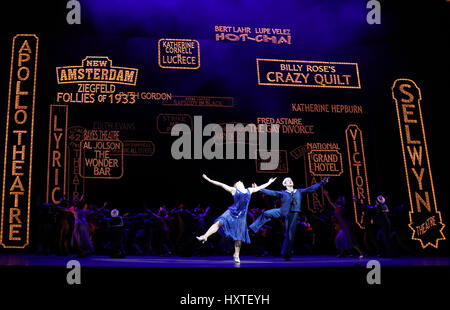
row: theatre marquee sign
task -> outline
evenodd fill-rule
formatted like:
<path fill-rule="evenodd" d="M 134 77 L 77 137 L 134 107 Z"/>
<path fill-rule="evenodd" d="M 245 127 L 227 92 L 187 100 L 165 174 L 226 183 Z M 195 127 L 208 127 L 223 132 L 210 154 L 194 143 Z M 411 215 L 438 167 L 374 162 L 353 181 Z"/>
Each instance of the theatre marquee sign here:
<path fill-rule="evenodd" d="M 33 34 L 19 34 L 13 37 L 12 48 L 6 126 L 3 171 L 1 217 L 0 244 L 5 248 L 25 248 L 29 243 L 29 236 L 30 216 L 33 146 L 35 100 L 38 48 L 39 38 Z"/>

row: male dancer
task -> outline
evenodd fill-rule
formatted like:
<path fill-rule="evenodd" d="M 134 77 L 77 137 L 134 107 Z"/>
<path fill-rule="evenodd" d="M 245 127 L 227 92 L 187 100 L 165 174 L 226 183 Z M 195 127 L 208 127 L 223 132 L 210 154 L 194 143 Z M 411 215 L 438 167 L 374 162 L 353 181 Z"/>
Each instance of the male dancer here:
<path fill-rule="evenodd" d="M 359 207 L 365 208 L 369 216 L 373 218 L 374 222 L 372 229 L 374 228 L 378 228 L 375 236 L 373 230 L 366 229 L 366 232 L 373 236 L 369 239 L 372 239 L 375 246 L 379 255 L 385 255 L 389 256 L 393 254 L 392 252 L 391 239 L 391 224 L 389 216 L 389 209 L 386 203 L 386 199 L 381 194 L 377 198 L 374 206 L 367 205 L 360 203 L 354 196 L 353 199 Z"/>
<path fill-rule="evenodd" d="M 273 218 L 278 218 L 283 217 L 285 220 L 285 238 L 282 249 L 282 254 L 285 260 L 289 261 L 296 231 L 297 220 L 301 205 L 302 193 L 310 193 L 315 191 L 328 182 L 328 177 L 324 178 L 322 181 L 307 188 L 301 189 L 294 189 L 294 184 L 291 178 L 288 177 L 283 180 L 282 185 L 286 187 L 286 190 L 280 191 L 274 191 L 265 189 L 261 189 L 262 193 L 267 195 L 276 197 L 281 199 L 281 207 L 279 208 L 268 210 L 263 212 L 254 223 L 249 226 L 252 231 L 256 233 L 264 224 Z"/>

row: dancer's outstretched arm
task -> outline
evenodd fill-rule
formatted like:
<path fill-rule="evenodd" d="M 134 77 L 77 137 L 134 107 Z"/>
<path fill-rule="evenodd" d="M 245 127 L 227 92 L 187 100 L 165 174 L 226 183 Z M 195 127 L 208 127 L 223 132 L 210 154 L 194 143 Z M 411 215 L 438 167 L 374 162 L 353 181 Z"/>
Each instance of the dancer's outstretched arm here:
<path fill-rule="evenodd" d="M 265 195 L 271 196 L 279 198 L 283 197 L 282 196 L 282 192 L 280 191 L 276 191 L 265 189 L 261 189 L 261 193 L 263 193 Z"/>
<path fill-rule="evenodd" d="M 329 179 L 329 177 L 325 177 L 322 181 L 311 186 L 300 190 L 306 193 L 311 193 L 316 191 L 320 189 L 324 184 L 328 183 Z"/>
<path fill-rule="evenodd" d="M 209 182 L 213 184 L 222 188 L 233 195 L 236 193 L 236 188 L 232 187 L 220 182 L 212 180 L 209 178 L 204 174 L 203 173 L 202 177 Z"/>
<path fill-rule="evenodd" d="M 99 211 L 100 211 L 104 209 L 108 204 L 108 203 L 106 200 L 101 208 L 95 208 Z"/>
<path fill-rule="evenodd" d="M 259 191 L 267 187 L 271 184 L 276 180 L 276 176 L 275 178 L 270 178 L 269 181 L 264 184 L 255 187 L 249 188 L 250 193 L 254 193 Z"/>
<path fill-rule="evenodd" d="M 57 205 L 53 205 L 53 207 L 61 211 L 68 212 L 73 212 L 73 206 L 68 208 L 62 207 Z"/>
<path fill-rule="evenodd" d="M 147 212 L 156 218 L 160 219 L 161 217 L 153 212 L 144 205 L 144 207 L 147 211 Z"/>
<path fill-rule="evenodd" d="M 352 199 L 356 204 L 357 205 L 360 207 L 372 209 L 376 207 L 377 206 L 372 206 L 368 204 L 361 203 L 357 198 L 356 196 L 353 196 Z"/>
<path fill-rule="evenodd" d="M 323 193 L 324 195 L 327 199 L 329 203 L 334 209 L 339 208 L 336 205 L 331 199 L 328 193 L 328 191 L 324 190 L 323 189 Z"/>
<path fill-rule="evenodd" d="M 204 213 L 203 212 L 202 217 L 205 217 L 208 212 L 210 208 L 209 206 L 208 206 Z"/>

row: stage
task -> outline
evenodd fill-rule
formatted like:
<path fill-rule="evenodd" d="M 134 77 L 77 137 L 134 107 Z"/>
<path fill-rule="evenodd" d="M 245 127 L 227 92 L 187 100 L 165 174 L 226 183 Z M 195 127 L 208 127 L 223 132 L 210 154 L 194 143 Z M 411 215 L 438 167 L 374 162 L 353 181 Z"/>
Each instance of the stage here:
<path fill-rule="evenodd" d="M 267 257 L 242 256 L 240 265 L 235 265 L 230 256 L 185 257 L 131 256 L 121 259 L 115 259 L 104 256 L 93 256 L 82 258 L 74 256 L 42 256 L 26 254 L 0 254 L 0 281 L 10 294 L 25 290 L 42 295 L 62 290 L 71 292 L 83 290 L 83 298 L 72 300 L 82 306 L 88 295 L 94 303 L 102 305 L 106 303 L 115 305 L 116 300 L 137 305 L 147 301 L 150 305 L 163 304 L 166 308 L 179 309 L 185 308 L 184 301 L 208 297 L 215 300 L 211 307 L 203 305 L 197 307 L 217 309 L 224 307 L 250 305 L 266 308 L 277 308 L 312 302 L 322 305 L 330 303 L 334 305 L 339 300 L 349 306 L 356 306 L 354 299 L 341 299 L 349 294 L 370 300 L 371 305 L 384 305 L 386 300 L 403 297 L 402 304 L 413 306 L 425 296 L 433 296 L 435 301 L 445 299 L 447 288 L 446 282 L 450 279 L 450 257 L 397 257 L 393 258 L 367 257 L 360 259 L 356 257 L 339 258 L 325 255 L 303 256 L 293 256 L 291 261 L 286 262 L 282 257 Z M 370 284 L 367 280 L 374 268 L 367 263 L 373 260 L 378 261 L 380 267 L 379 284 Z M 79 284 L 69 284 L 67 279 L 71 277 L 74 267 L 68 263 L 73 260 L 78 261 L 80 267 Z M 269 300 L 268 304 L 254 303 L 259 298 Z M 225 304 L 225 300 L 239 300 L 240 303 Z M 406 296 L 404 292 L 412 292 L 415 288 L 421 294 L 410 294 Z M 110 293 L 117 294 L 113 299 Z"/>
<path fill-rule="evenodd" d="M 449 67 L 450 0 L 424 2 L 361 0 L 207 1 L 152 1 L 65 0 L 59 1 L 5 1 L 7 21 L 0 38 L 5 55 L 0 63 L 2 170 L 0 216 L 0 291 L 4 308 L 29 301 L 46 308 L 60 298 L 59 309 L 69 305 L 80 310 L 124 303 L 127 308 L 174 309 L 194 305 L 193 309 L 256 305 L 279 309 L 332 308 L 368 307 L 414 309 L 426 301 L 428 307 L 441 307 L 440 300 L 448 304 L 450 272 L 448 169 L 447 143 L 442 134 L 448 132 L 448 117 L 443 108 L 450 77 L 441 70 Z M 288 262 L 281 256 L 255 256 L 259 254 L 295 253 Z M 374 256 L 337 257 L 336 253 L 366 253 Z M 240 264 L 234 262 L 232 252 L 240 253 Z M 97 253 L 83 257 L 65 253 Z M 112 259 L 109 254 L 130 256 Z"/>
<path fill-rule="evenodd" d="M 205 256 L 183 257 L 171 256 L 167 257 L 157 256 L 128 256 L 124 258 L 110 258 L 107 256 L 92 256 L 79 258 L 74 255 L 70 256 L 15 254 L 2 254 L 0 257 L 0 263 L 1 267 L 12 266 L 49 267 L 66 267 L 68 261 L 73 260 L 79 261 L 82 267 L 104 268 L 281 268 L 316 268 L 329 267 L 336 268 L 362 266 L 365 268 L 367 264 L 370 260 L 377 260 L 382 267 L 441 267 L 446 268 L 450 267 L 450 257 L 397 257 L 393 258 L 375 257 L 364 257 L 362 260 L 357 257 L 339 257 L 327 255 L 293 256 L 291 261 L 285 261 L 282 257 L 264 256 L 266 257 L 248 256 L 241 256 L 241 264 L 235 264 L 231 256 Z"/>

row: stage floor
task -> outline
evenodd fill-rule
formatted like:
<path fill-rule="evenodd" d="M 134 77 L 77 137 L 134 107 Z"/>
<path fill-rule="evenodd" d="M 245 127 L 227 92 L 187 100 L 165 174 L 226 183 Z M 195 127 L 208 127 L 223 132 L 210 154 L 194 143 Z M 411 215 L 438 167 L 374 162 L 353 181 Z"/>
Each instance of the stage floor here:
<path fill-rule="evenodd" d="M 172 256 L 168 257 L 152 256 L 128 256 L 125 258 L 110 258 L 106 256 L 92 256 L 81 258 L 74 256 L 58 256 L 54 255 L 44 256 L 25 254 L 0 254 L 0 266 L 66 266 L 68 261 L 73 259 L 78 260 L 83 267 L 153 268 L 267 268 L 303 268 L 326 267 L 343 267 L 366 266 L 368 261 L 374 259 L 380 262 L 380 266 L 389 267 L 450 267 L 450 257 L 397 257 L 393 258 L 371 257 L 366 257 L 362 259 L 355 257 L 350 257 L 340 258 L 333 256 L 322 255 L 308 256 L 293 256 L 291 261 L 286 261 L 281 257 L 276 257 L 268 256 L 264 257 L 246 256 L 241 256 L 241 264 L 234 264 L 231 256 L 182 257 Z"/>
<path fill-rule="evenodd" d="M 325 255 L 303 256 L 293 256 L 291 261 L 285 262 L 282 257 L 267 257 L 242 256 L 240 265 L 234 264 L 231 256 L 183 257 L 131 256 L 121 259 L 115 259 L 104 256 L 93 256 L 82 258 L 74 256 L 42 256 L 27 254 L 0 254 L 0 286 L 7 287 L 8 296 L 15 292 L 21 292 L 25 289 L 46 295 L 50 291 L 82 289 L 84 297 L 89 296 L 103 304 L 105 299 L 98 299 L 98 296 L 107 296 L 112 292 L 119 292 L 119 300 L 123 296 L 132 296 L 138 301 L 163 301 L 164 308 L 173 309 L 183 308 L 179 301 L 185 296 L 211 296 L 223 300 L 225 294 L 246 295 L 270 295 L 270 308 L 279 309 L 290 307 L 294 303 L 302 303 L 306 300 L 317 300 L 322 305 L 327 300 L 333 302 L 350 292 L 371 300 L 382 292 L 383 297 L 395 299 L 400 297 L 400 292 L 410 292 L 420 287 L 420 293 L 414 296 L 436 296 L 436 298 L 447 298 L 450 275 L 450 257 L 400 257 L 392 258 L 368 257 L 361 259 L 354 257 L 339 258 Z M 374 285 L 368 282 L 373 266 L 366 263 L 374 259 L 380 263 L 379 275 L 381 283 Z M 69 283 L 67 279 L 72 276 L 75 270 L 73 265 L 67 263 L 71 260 L 78 260 L 80 283 L 76 285 Z M 410 296 L 411 306 L 415 307 L 417 300 Z M 428 291 L 430 295 L 423 292 Z"/>

